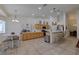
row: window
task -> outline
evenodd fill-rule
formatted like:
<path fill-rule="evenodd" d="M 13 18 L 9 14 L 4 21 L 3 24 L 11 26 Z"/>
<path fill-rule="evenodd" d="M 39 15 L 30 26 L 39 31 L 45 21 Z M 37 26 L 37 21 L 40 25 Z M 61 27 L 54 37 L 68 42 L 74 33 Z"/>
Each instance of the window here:
<path fill-rule="evenodd" d="M 0 33 L 5 33 L 5 21 L 1 20 L 0 21 Z"/>

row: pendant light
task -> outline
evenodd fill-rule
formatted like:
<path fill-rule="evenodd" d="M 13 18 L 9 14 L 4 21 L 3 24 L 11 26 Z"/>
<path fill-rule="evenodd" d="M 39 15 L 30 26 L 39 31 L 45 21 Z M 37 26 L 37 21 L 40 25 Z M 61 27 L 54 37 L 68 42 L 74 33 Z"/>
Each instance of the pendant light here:
<path fill-rule="evenodd" d="M 15 13 L 13 20 L 12 18 L 12 22 L 14 22 L 18 23 L 19 21 L 17 18 L 16 14 Z M 13 11 L 16 13 L 17 13 L 17 10 Z"/>

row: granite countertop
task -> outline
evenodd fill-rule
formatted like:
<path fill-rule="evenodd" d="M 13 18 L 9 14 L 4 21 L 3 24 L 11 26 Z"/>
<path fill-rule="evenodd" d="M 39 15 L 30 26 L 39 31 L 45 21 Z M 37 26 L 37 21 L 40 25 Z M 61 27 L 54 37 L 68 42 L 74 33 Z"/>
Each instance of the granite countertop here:
<path fill-rule="evenodd" d="M 62 32 L 64 31 L 56 30 L 50 30 L 47 32 Z"/>
<path fill-rule="evenodd" d="M 64 33 L 61 31 L 54 31 L 51 33 Z"/>

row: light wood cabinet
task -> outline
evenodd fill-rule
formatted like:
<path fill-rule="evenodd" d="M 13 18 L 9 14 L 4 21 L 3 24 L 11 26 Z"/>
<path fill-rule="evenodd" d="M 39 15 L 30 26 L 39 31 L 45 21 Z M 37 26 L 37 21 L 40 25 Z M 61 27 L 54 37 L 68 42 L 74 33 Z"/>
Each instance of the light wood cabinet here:
<path fill-rule="evenodd" d="M 46 27 L 47 30 L 49 27 L 49 25 L 39 24 L 35 24 L 35 28 L 38 29 L 43 29 L 41 28 Z"/>
<path fill-rule="evenodd" d="M 44 36 L 43 33 L 44 32 L 24 32 L 26 33 L 22 33 L 20 36 L 21 40 L 23 41 L 32 39 L 39 38 Z"/>

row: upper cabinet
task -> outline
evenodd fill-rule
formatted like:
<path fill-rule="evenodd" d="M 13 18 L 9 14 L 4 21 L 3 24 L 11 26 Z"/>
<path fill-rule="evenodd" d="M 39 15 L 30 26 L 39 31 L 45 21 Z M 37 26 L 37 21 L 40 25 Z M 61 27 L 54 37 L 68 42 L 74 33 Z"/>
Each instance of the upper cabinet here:
<path fill-rule="evenodd" d="M 44 27 L 46 27 L 46 29 L 49 29 L 49 25 L 45 24 L 47 25 L 43 24 L 35 24 L 35 28 L 39 30 L 40 30 Z"/>

